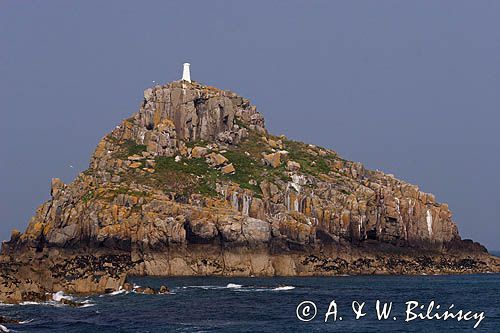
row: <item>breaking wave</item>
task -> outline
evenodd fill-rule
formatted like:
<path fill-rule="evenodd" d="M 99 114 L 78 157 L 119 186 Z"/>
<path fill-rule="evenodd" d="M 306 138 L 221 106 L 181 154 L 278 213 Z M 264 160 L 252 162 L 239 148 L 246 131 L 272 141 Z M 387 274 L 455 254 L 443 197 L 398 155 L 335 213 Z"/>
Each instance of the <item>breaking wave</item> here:
<path fill-rule="evenodd" d="M 296 288 L 293 286 L 279 286 L 281 287 L 277 287 L 272 290 L 277 291 L 281 291 L 292 290 Z"/>
<path fill-rule="evenodd" d="M 58 291 L 52 295 L 52 299 L 57 302 L 60 302 L 62 299 L 73 300 L 73 297 L 65 294 L 64 293 L 63 291 Z"/>
<path fill-rule="evenodd" d="M 130 292 L 123 289 L 118 289 L 120 290 L 114 291 L 110 293 L 99 295 L 99 297 L 112 296 L 113 296 L 121 294 L 127 294 Z"/>
<path fill-rule="evenodd" d="M 242 285 L 230 283 L 228 284 L 227 284 L 226 288 L 232 288 L 237 289 L 242 288 Z"/>
<path fill-rule="evenodd" d="M 206 285 L 192 286 L 183 286 L 178 289 L 184 289 L 197 288 L 205 290 L 218 290 L 227 289 L 242 292 L 253 292 L 276 291 L 283 291 L 292 290 L 296 288 L 293 286 L 260 286 L 250 285 L 246 286 L 240 284 L 230 283 L 225 286 Z"/>

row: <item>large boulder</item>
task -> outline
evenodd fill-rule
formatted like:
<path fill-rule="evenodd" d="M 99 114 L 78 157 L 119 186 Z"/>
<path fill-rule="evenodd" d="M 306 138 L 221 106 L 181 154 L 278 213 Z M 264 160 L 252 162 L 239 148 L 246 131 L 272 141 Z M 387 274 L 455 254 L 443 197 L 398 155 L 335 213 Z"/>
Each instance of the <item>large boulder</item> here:
<path fill-rule="evenodd" d="M 218 153 L 212 153 L 208 155 L 208 157 L 209 163 L 213 166 L 221 166 L 228 162 L 228 159 L 222 155 Z"/>
<path fill-rule="evenodd" d="M 227 174 L 234 173 L 236 171 L 235 168 L 232 163 L 229 164 L 221 168 L 222 173 Z"/>
<path fill-rule="evenodd" d="M 281 155 L 279 152 L 275 152 L 277 153 L 263 154 L 263 157 L 265 164 L 272 166 L 274 168 L 276 168 L 280 166 L 281 162 Z"/>
<path fill-rule="evenodd" d="M 205 147 L 194 146 L 196 147 L 192 148 L 191 154 L 193 158 L 201 158 L 208 154 L 208 149 Z"/>
<path fill-rule="evenodd" d="M 196 243 L 202 242 L 207 242 L 211 241 L 218 236 L 218 232 L 217 228 L 214 223 L 205 218 L 194 220 L 190 220 L 187 225 L 188 227 L 188 238 L 191 242 Z"/>
<path fill-rule="evenodd" d="M 271 236 L 271 230 L 270 225 L 268 222 L 254 218 L 248 217 L 244 217 L 242 224 L 242 233 L 244 237 L 248 242 L 253 243 L 264 243 L 269 241 Z"/>

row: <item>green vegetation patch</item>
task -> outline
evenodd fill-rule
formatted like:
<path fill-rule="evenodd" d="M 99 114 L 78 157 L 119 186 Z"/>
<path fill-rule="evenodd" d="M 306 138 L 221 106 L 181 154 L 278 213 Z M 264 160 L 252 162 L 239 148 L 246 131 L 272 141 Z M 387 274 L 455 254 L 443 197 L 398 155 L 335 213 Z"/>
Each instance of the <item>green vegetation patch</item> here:
<path fill-rule="evenodd" d="M 128 140 L 124 142 L 123 146 L 126 150 L 128 154 L 128 156 L 135 155 L 135 154 L 139 155 L 147 149 L 145 145 L 141 145 L 131 140 Z"/>
<path fill-rule="evenodd" d="M 312 149 L 308 145 L 301 142 L 286 140 L 284 143 L 286 149 L 289 153 L 288 157 L 289 159 L 298 163 L 301 165 L 301 170 L 306 173 L 314 175 L 323 174 L 328 174 L 332 169 L 329 163 L 335 160 L 335 155 L 331 154 L 327 154 L 326 156 L 316 156 L 309 151 Z"/>
<path fill-rule="evenodd" d="M 157 157 L 156 160 L 156 171 L 171 170 L 195 175 L 199 176 L 204 175 L 214 170 L 206 163 L 204 159 L 200 158 L 184 159 L 178 162 L 176 162 L 174 157 Z"/>
<path fill-rule="evenodd" d="M 147 150 L 147 146 L 138 144 L 135 141 L 131 140 L 127 140 L 123 142 L 119 142 L 116 138 L 111 137 L 107 137 L 109 141 L 118 145 L 119 145 L 119 151 L 114 154 L 114 157 L 121 159 L 127 159 L 128 156 L 137 155 L 141 155 L 142 153 L 143 152 Z"/>
<path fill-rule="evenodd" d="M 195 193 L 211 196 L 216 196 L 217 194 L 215 190 L 217 178 L 220 176 L 220 172 L 210 167 L 203 158 L 195 159 L 186 159 L 176 162 L 174 157 L 158 157 L 156 160 L 155 172 L 152 176 L 156 178 L 165 192 L 171 191 L 185 195 L 189 195 Z"/>
<path fill-rule="evenodd" d="M 258 185 L 253 185 L 249 183 L 252 179 L 258 182 L 262 180 L 262 170 L 263 166 L 258 165 L 257 161 L 247 156 L 244 152 L 233 150 L 228 151 L 223 155 L 232 163 L 236 170 L 233 174 L 224 175 L 223 177 L 236 183 L 240 185 L 240 187 L 248 189 L 260 195 L 261 191 Z"/>
<path fill-rule="evenodd" d="M 150 195 L 147 192 L 143 191 L 139 191 L 133 190 L 129 188 L 124 187 L 121 187 L 111 190 L 115 195 L 122 194 L 130 195 L 138 197 L 146 197 Z"/>
<path fill-rule="evenodd" d="M 144 183 L 167 192 L 173 192 L 186 196 L 196 193 L 208 196 L 216 196 L 216 182 L 226 181 L 236 183 L 242 188 L 250 190 L 257 196 L 262 196 L 259 184 L 265 181 L 275 182 L 280 181 L 286 182 L 290 180 L 285 167 L 287 160 L 292 160 L 301 164 L 301 172 L 312 175 L 327 174 L 332 170 L 332 163 L 337 159 L 336 154 L 329 153 L 325 156 L 317 156 L 319 149 L 300 142 L 284 139 L 284 149 L 288 151 L 288 155 L 282 157 L 282 163 L 277 169 L 263 164 L 262 159 L 262 153 L 272 153 L 271 149 L 261 133 L 249 130 L 249 137 L 243 140 L 237 145 L 230 145 L 223 154 L 235 168 L 235 172 L 231 174 L 225 174 L 209 165 L 204 158 L 184 158 L 177 163 L 174 157 L 156 157 L 155 173 L 140 176 L 133 174 L 129 175 L 132 180 Z M 141 153 L 147 149 L 144 145 L 139 145 L 131 141 L 120 144 L 122 154 L 128 156 Z M 188 147 L 205 146 L 206 142 L 201 141 L 187 142 Z M 281 138 L 269 136 L 275 140 L 279 140 Z M 253 179 L 257 185 L 249 184 Z"/>
<path fill-rule="evenodd" d="M 86 203 L 93 199 L 95 195 L 95 192 L 91 190 L 89 191 L 82 196 L 82 200 L 85 204 Z"/>
<path fill-rule="evenodd" d="M 194 141 L 185 141 L 186 147 L 190 148 L 194 148 L 195 146 L 204 147 L 207 145 L 207 144 L 208 143 L 203 140 L 198 140 Z"/>
<path fill-rule="evenodd" d="M 259 186 L 250 184 L 249 181 L 253 179 L 259 183 L 265 180 L 275 182 L 276 180 L 289 181 L 289 177 L 285 169 L 285 163 L 282 162 L 278 168 L 273 168 L 262 163 L 262 153 L 270 153 L 267 150 L 267 145 L 258 134 L 254 132 L 250 132 L 250 137 L 242 141 L 239 146 L 232 148 L 223 155 L 233 164 L 236 170 L 235 174 L 225 175 L 224 177 L 240 185 L 240 187 L 252 190 L 255 194 L 260 195 L 261 191 Z"/>

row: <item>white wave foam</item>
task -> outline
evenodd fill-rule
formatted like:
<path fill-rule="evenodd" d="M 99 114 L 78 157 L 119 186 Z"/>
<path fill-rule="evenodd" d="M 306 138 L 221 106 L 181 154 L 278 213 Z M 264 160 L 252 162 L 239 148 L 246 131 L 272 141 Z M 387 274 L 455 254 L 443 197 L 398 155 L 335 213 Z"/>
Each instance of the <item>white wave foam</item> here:
<path fill-rule="evenodd" d="M 6 327 L 5 326 L 0 324 L 0 331 L 3 332 L 10 332 L 10 330 Z"/>
<path fill-rule="evenodd" d="M 124 289 L 119 288 L 121 289 L 114 291 L 110 293 L 99 295 L 99 297 L 112 296 L 118 295 L 123 293 L 128 294 L 129 292 Z"/>
<path fill-rule="evenodd" d="M 285 291 L 295 289 L 295 287 L 293 286 L 289 286 L 271 287 L 261 286 L 257 287 L 255 286 L 247 286 L 249 287 L 236 288 L 235 291 L 242 292 L 260 292 L 279 291 Z"/>
<path fill-rule="evenodd" d="M 16 304 L 4 303 L 0 302 L 0 306 L 9 307 L 9 306 L 13 306 Z"/>
<path fill-rule="evenodd" d="M 88 303 L 86 304 L 85 304 L 79 307 L 82 308 L 91 307 L 97 305 L 93 303 Z"/>
<path fill-rule="evenodd" d="M 25 324 L 29 323 L 33 321 L 33 319 L 29 319 L 29 320 L 20 321 L 19 324 Z"/>
<path fill-rule="evenodd" d="M 203 289 L 206 290 L 223 289 L 227 288 L 228 287 L 220 286 L 205 285 L 201 285 L 199 286 L 183 286 L 182 289 L 195 288 Z"/>
<path fill-rule="evenodd" d="M 18 304 L 21 305 L 36 305 L 49 304 L 46 302 L 39 302 L 29 301 L 25 301 Z"/>
<path fill-rule="evenodd" d="M 235 291 L 240 292 L 261 292 L 268 291 L 271 289 L 265 288 L 236 288 Z"/>
<path fill-rule="evenodd" d="M 178 290 L 192 288 L 198 288 L 206 290 L 230 289 L 234 289 L 238 291 L 245 291 L 249 292 L 256 291 L 283 291 L 295 289 L 295 287 L 293 286 L 265 287 L 267 286 L 245 286 L 238 284 L 232 283 L 228 283 L 225 287 L 221 286 L 206 285 L 190 286 L 183 286 L 176 289 Z"/>
<path fill-rule="evenodd" d="M 242 285 L 230 283 L 225 287 L 227 288 L 231 288 L 238 289 L 242 287 Z"/>
<path fill-rule="evenodd" d="M 272 290 L 276 291 L 282 291 L 295 289 L 295 287 L 293 286 L 280 286 L 282 287 L 277 287 Z"/>
<path fill-rule="evenodd" d="M 63 299 L 71 300 L 74 298 L 68 295 L 65 295 L 63 291 L 58 291 L 52 295 L 52 299 L 57 302 L 59 302 Z"/>
<path fill-rule="evenodd" d="M 51 300 L 53 301 L 43 302 L 39 302 L 27 301 L 19 303 L 19 305 L 25 306 L 34 305 L 53 306 L 56 307 L 61 307 L 68 306 L 57 301 Z"/>
<path fill-rule="evenodd" d="M 127 291 L 123 289 L 119 289 L 119 290 L 109 293 L 110 296 L 119 295 L 117 294 L 127 293 Z"/>
<path fill-rule="evenodd" d="M 19 303 L 19 305 L 45 305 L 57 307 L 65 307 L 70 305 L 66 304 L 65 304 L 60 301 L 63 299 L 70 300 L 74 301 L 74 297 L 67 295 L 66 295 L 61 291 L 57 292 L 52 295 L 52 300 L 44 302 L 39 302 L 27 301 Z M 87 299 L 81 302 L 77 302 L 77 303 L 82 304 L 81 308 L 88 307 L 96 305 L 90 302 L 92 301 Z M 28 323 L 32 321 L 32 320 L 23 322 L 21 323 Z"/>

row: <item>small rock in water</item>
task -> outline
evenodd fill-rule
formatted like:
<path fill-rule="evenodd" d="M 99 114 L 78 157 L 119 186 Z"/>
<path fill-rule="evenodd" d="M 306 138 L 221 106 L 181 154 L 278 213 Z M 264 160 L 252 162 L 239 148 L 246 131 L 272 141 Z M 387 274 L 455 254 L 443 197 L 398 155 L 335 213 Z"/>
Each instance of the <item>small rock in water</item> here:
<path fill-rule="evenodd" d="M 130 292 L 131 291 L 133 290 L 133 285 L 129 283 L 124 283 L 122 288 L 126 291 Z"/>
<path fill-rule="evenodd" d="M 156 291 L 153 289 L 149 287 L 148 287 L 144 289 L 143 293 L 148 295 L 152 295 L 156 294 Z"/>
<path fill-rule="evenodd" d="M 163 285 L 161 287 L 160 285 L 159 293 L 162 294 L 168 293 L 170 292 L 169 288 Z"/>
<path fill-rule="evenodd" d="M 83 303 L 73 301 L 65 298 L 61 298 L 60 302 L 63 304 L 70 305 L 68 306 L 75 307 L 80 307 L 84 305 Z"/>

